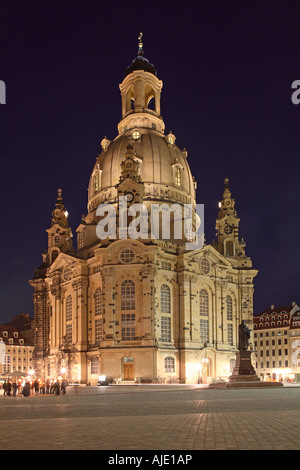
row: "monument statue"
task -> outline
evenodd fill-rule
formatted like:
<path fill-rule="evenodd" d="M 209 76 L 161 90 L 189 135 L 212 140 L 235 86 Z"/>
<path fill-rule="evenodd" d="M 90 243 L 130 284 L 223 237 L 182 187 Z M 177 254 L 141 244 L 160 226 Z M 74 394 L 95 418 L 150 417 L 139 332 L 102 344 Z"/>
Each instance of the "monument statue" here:
<path fill-rule="evenodd" d="M 238 350 L 241 351 L 247 351 L 249 343 L 250 334 L 250 330 L 247 326 L 244 319 L 242 322 L 239 326 L 239 335 Z"/>

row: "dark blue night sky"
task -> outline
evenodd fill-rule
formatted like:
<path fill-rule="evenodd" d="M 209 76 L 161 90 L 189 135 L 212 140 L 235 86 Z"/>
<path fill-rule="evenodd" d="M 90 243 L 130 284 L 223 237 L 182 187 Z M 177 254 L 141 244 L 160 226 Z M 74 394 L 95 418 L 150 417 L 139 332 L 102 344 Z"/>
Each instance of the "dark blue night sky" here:
<path fill-rule="evenodd" d="M 115 139 L 121 114 L 121 101 L 119 87 L 127 67 L 136 56 L 139 32 L 143 31 L 144 54 L 156 67 L 164 85 L 162 93 L 162 112 L 167 134 L 170 130 L 176 135 L 178 147 L 188 149 L 188 160 L 198 184 L 197 202 L 205 204 L 205 229 L 207 244 L 215 237 L 215 220 L 225 177 L 230 177 L 230 185 L 240 220 L 240 234 L 247 241 L 246 252 L 259 272 L 255 282 L 254 306 L 256 314 L 273 304 L 281 306 L 300 301 L 299 290 L 299 213 L 300 187 L 299 183 L 300 107 L 291 103 L 292 82 L 300 78 L 299 2 L 243 1 L 128 2 L 76 1 L 13 1 L 0 3 L 0 79 L 7 85 L 6 105 L 0 105 L 1 216 L 0 324 L 23 312 L 33 315 L 32 290 L 27 281 L 42 262 L 42 253 L 48 244 L 46 230 L 50 224 L 58 187 L 63 187 L 63 196 L 74 235 L 82 214 L 86 212 L 88 180 L 103 137 Z"/>

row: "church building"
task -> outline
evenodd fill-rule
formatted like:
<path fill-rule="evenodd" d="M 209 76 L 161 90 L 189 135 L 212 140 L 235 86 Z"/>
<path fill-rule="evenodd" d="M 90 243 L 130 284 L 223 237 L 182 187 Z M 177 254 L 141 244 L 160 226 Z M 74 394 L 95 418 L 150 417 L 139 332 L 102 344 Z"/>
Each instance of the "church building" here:
<path fill-rule="evenodd" d="M 188 205 L 196 213 L 196 184 L 189 168 L 187 151 L 178 147 L 173 133 L 166 134 L 160 107 L 160 101 L 163 83 L 158 77 L 156 69 L 144 56 L 142 38 L 140 34 L 137 56 L 127 69 L 120 87 L 122 102 L 122 116 L 118 126 L 118 134 L 112 141 L 105 137 L 101 143 L 102 149 L 92 170 L 88 190 L 87 215 L 82 217 L 77 229 L 76 248 L 60 188 L 58 192 L 50 226 L 47 230 L 48 246 L 43 256 L 43 261 L 29 282 L 33 289 L 35 331 L 33 365 L 36 376 L 44 379 L 64 376 L 69 382 L 96 385 L 100 376 L 105 376 L 109 382 L 208 383 L 215 379 L 229 377 L 235 361 L 238 339 L 238 326 L 244 320 L 253 331 L 253 280 L 257 273 L 245 251 L 245 243 L 239 232 L 239 220 L 227 177 L 216 221 L 216 241 L 192 250 L 186 248 L 185 238 L 179 239 L 172 235 L 165 237 L 160 230 L 158 235 L 134 238 L 123 233 L 120 220 L 123 216 L 118 205 L 120 198 L 125 199 L 127 221 L 131 220 L 129 208 L 141 203 L 149 214 L 154 205 L 163 204 L 167 207 Z M 99 216 L 99 209 L 105 204 L 116 209 L 116 234 L 99 239 L 99 222 L 104 220 L 103 211 Z"/>

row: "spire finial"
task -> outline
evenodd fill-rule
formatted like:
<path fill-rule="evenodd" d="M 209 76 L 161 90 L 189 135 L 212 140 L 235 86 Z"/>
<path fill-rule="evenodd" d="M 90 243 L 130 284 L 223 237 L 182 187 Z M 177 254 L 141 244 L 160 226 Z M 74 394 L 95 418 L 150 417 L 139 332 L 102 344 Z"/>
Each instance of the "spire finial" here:
<path fill-rule="evenodd" d="M 143 44 L 142 40 L 143 34 L 141 31 L 138 37 L 139 42 L 138 47 L 138 55 L 143 55 L 144 51 L 143 50 Z"/>
<path fill-rule="evenodd" d="M 227 176 L 224 181 L 225 188 L 229 188 L 229 179 Z"/>
<path fill-rule="evenodd" d="M 63 189 L 59 188 L 57 190 L 57 200 L 62 200 L 62 190 Z"/>

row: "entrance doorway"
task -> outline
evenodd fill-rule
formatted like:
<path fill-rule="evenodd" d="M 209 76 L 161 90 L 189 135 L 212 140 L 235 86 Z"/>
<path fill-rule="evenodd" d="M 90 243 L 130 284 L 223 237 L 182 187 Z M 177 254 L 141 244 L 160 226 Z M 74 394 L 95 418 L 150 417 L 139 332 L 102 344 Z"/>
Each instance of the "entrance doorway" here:
<path fill-rule="evenodd" d="M 122 361 L 123 369 L 123 380 L 126 381 L 130 381 L 134 380 L 134 367 L 133 358 L 131 357 L 123 357 Z"/>

